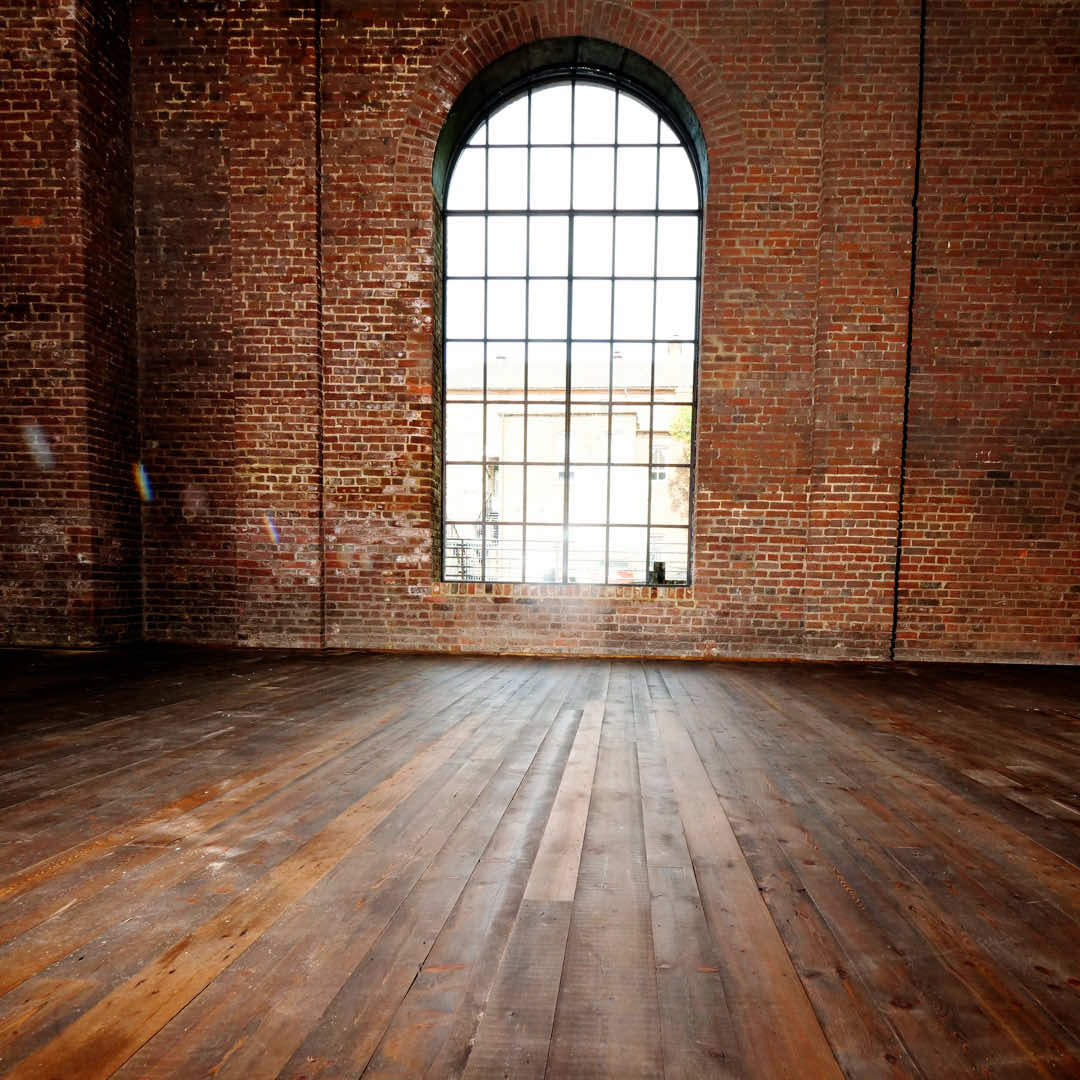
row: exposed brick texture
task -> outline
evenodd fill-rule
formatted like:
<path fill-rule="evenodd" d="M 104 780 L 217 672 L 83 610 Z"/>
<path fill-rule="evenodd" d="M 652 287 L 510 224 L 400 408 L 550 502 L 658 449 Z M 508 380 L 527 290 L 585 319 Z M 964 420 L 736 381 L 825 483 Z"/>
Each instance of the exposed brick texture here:
<path fill-rule="evenodd" d="M 1 469 L 12 512 L 2 524 L 7 640 L 89 642 L 131 631 L 139 615 L 133 568 L 143 561 L 143 631 L 149 639 L 280 646 L 556 653 L 885 658 L 893 629 L 918 111 L 920 11 L 918 0 L 775 0 L 767 4 L 674 0 L 305 1 L 135 0 L 130 7 L 132 155 L 126 158 L 124 4 L 86 1 L 66 23 L 71 4 L 3 5 L 6 56 L 0 123 L 16 154 L 4 156 L 5 336 L 0 351 L 10 392 Z M 692 588 L 448 585 L 437 580 L 438 409 L 436 276 L 440 241 L 430 173 L 436 138 L 458 93 L 486 65 L 523 43 L 564 34 L 602 38 L 633 49 L 672 75 L 700 119 L 709 153 Z M 1075 3 L 931 2 L 928 8 L 923 147 L 897 638 L 898 657 L 1080 661 L 1080 345 L 1076 312 L 1080 15 Z M 141 457 L 155 492 L 135 536 L 134 433 L 141 430 Z M 23 438 L 27 421 L 48 429 L 52 467 Z M 138 313 L 139 412 L 132 391 L 131 332 Z M 130 288 L 132 165 L 137 302 Z"/>

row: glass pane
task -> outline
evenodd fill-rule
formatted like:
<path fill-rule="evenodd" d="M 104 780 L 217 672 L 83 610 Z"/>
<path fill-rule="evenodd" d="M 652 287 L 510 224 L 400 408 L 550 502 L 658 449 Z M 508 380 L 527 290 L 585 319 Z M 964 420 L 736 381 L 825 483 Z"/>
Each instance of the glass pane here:
<path fill-rule="evenodd" d="M 447 519 L 470 522 L 479 521 L 483 500 L 483 467 L 479 465 L 447 465 L 446 471 L 444 499 Z"/>
<path fill-rule="evenodd" d="M 572 463 L 593 462 L 606 462 L 608 449 L 608 406 L 597 403 L 592 405 L 571 405 L 570 430 L 570 458 Z M 606 502 L 604 507 L 599 509 L 606 513 Z"/>
<path fill-rule="evenodd" d="M 452 279 L 446 282 L 445 332 L 448 339 L 459 338 L 482 338 L 484 334 L 484 281 Z"/>
<path fill-rule="evenodd" d="M 528 334 L 532 338 L 553 338 L 566 334 L 567 318 L 567 285 L 566 278 L 531 280 L 529 284 Z"/>
<path fill-rule="evenodd" d="M 447 198 L 447 210 L 476 210 L 485 208 L 485 193 L 486 149 L 482 148 L 466 148 L 459 156 L 452 172 Z"/>
<path fill-rule="evenodd" d="M 444 541 L 444 578 L 448 580 L 480 580 L 481 572 L 481 539 L 479 530 L 473 524 L 459 525 L 447 523 Z"/>
<path fill-rule="evenodd" d="M 445 351 L 445 390 L 448 398 L 481 398 L 483 394 L 483 346 L 476 342 L 448 342 Z"/>
<path fill-rule="evenodd" d="M 657 116 L 654 111 L 636 98 L 626 93 L 620 93 L 618 109 L 618 142 L 623 143 L 657 143 Z"/>
<path fill-rule="evenodd" d="M 603 524 L 606 519 L 608 470 L 606 465 L 572 465 L 570 473 L 569 508 L 568 520 L 572 523 L 595 524 Z"/>
<path fill-rule="evenodd" d="M 565 455 L 565 408 L 561 405 L 536 405 L 530 404 L 528 408 L 526 453 L 528 462 L 563 462 Z"/>
<path fill-rule="evenodd" d="M 531 153 L 530 170 L 530 205 L 532 209 L 553 210 L 568 209 L 570 204 L 571 153 L 568 148 L 534 148 Z"/>
<path fill-rule="evenodd" d="M 612 252 L 613 218 L 605 216 L 576 217 L 574 224 L 574 244 L 573 273 L 577 276 L 610 276 L 612 272 Z"/>
<path fill-rule="evenodd" d="M 499 523 L 488 525 L 486 532 L 486 579 L 493 581 L 521 581 L 523 577 L 523 530 L 521 526 L 507 526 Z"/>
<path fill-rule="evenodd" d="M 531 96 L 531 142 L 535 144 L 552 143 L 569 144 L 571 128 L 571 88 L 569 82 L 533 90 Z"/>
<path fill-rule="evenodd" d="M 565 398 L 566 376 L 566 361 L 567 351 L 565 341 L 557 342 L 530 342 L 528 353 L 528 383 L 530 399 L 560 400 Z"/>
<path fill-rule="evenodd" d="M 613 143 L 615 132 L 615 91 L 611 87 L 579 82 L 575 88 L 574 111 L 574 142 L 579 143 Z"/>
<path fill-rule="evenodd" d="M 573 166 L 573 208 L 578 209 L 612 209 L 614 196 L 614 150 L 610 148 L 581 148 L 575 150 Z"/>
<path fill-rule="evenodd" d="M 651 469 L 651 522 L 660 525 L 689 525 L 689 468 L 684 466 L 657 465 Z"/>
<path fill-rule="evenodd" d="M 615 403 L 612 408 L 611 433 L 611 461 L 621 463 L 648 463 L 648 444 L 650 409 L 647 403 L 636 405 Z"/>
<path fill-rule="evenodd" d="M 677 341 L 656 344 L 655 389 L 657 398 L 670 397 L 689 401 L 693 398 L 694 358 L 694 348 L 692 344 Z"/>
<path fill-rule="evenodd" d="M 494 210 L 525 209 L 527 205 L 527 149 L 501 149 L 489 149 L 488 175 L 489 191 L 488 208 Z"/>
<path fill-rule="evenodd" d="M 609 555 L 608 582 L 615 584 L 644 584 L 646 579 L 645 568 L 647 533 L 646 528 L 610 528 L 608 537 Z"/>
<path fill-rule="evenodd" d="M 487 338 L 525 338 L 525 281 L 517 279 L 488 280 L 487 287 Z"/>
<path fill-rule="evenodd" d="M 602 528 L 579 527 L 570 527 L 568 538 L 568 581 L 572 583 L 605 583 L 605 546 L 606 530 Z"/>
<path fill-rule="evenodd" d="M 528 96 L 524 95 L 498 109 L 490 116 L 488 122 L 489 130 L 488 141 L 492 144 L 516 144 L 523 145 L 528 142 Z"/>
<path fill-rule="evenodd" d="M 487 243 L 488 253 L 488 274 L 494 276 L 525 276 L 526 270 L 527 217 L 506 217 L 498 216 L 489 218 Z"/>
<path fill-rule="evenodd" d="M 482 457 L 483 435 L 483 406 L 479 404 L 469 404 L 449 403 L 446 408 L 446 420 L 444 437 L 446 462 L 479 461 Z"/>
<path fill-rule="evenodd" d="M 529 526 L 526 530 L 525 580 L 529 582 L 540 583 L 554 583 L 563 581 L 563 527 L 545 527 Z"/>
<path fill-rule="evenodd" d="M 484 251 L 485 217 L 477 217 L 449 216 L 446 222 L 447 229 L 446 240 L 446 272 L 448 276 L 483 276 L 485 272 Z"/>
<path fill-rule="evenodd" d="M 487 457 L 489 461 L 506 462 L 521 462 L 524 457 L 523 444 L 524 430 L 524 405 L 519 403 L 488 403 L 487 408 Z"/>
<path fill-rule="evenodd" d="M 563 466 L 527 465 L 526 470 L 526 518 L 527 522 L 552 523 L 561 523 L 563 518 L 563 495 L 564 491 Z"/>
<path fill-rule="evenodd" d="M 529 254 L 529 274 L 539 276 L 566 276 L 568 268 L 568 218 L 564 217 L 545 216 L 541 218 L 533 218 L 531 224 Z"/>
<path fill-rule="evenodd" d="M 698 223 L 696 217 L 660 217 L 658 221 L 658 245 L 657 272 L 658 276 L 680 276 L 691 277 L 696 276 L 698 257 Z"/>
<path fill-rule="evenodd" d="M 657 282 L 656 299 L 657 306 L 656 319 L 656 338 L 661 339 L 673 339 L 694 340 L 695 334 L 696 282 L 685 280 L 662 280 Z"/>
<path fill-rule="evenodd" d="M 642 216 L 626 217 L 616 217 L 615 248 L 615 263 L 618 275 L 626 277 L 654 275 L 654 255 L 655 221 L 652 216 Z"/>
<path fill-rule="evenodd" d="M 613 383 L 615 401 L 646 401 L 650 400 L 652 346 L 646 343 L 636 342 L 616 342 L 614 348 L 614 368 Z"/>
<path fill-rule="evenodd" d="M 698 191 L 694 172 L 687 153 L 680 145 L 676 147 L 665 147 L 660 150 L 659 177 L 659 208 L 664 209 L 698 209 Z"/>
<path fill-rule="evenodd" d="M 670 126 L 664 120 L 660 120 L 659 126 L 660 134 L 660 140 L 661 144 L 679 144 L 680 140 Z"/>
<path fill-rule="evenodd" d="M 481 123 L 473 134 L 469 139 L 467 145 L 471 146 L 484 145 L 486 141 L 486 136 L 487 126 L 486 121 Z"/>
<path fill-rule="evenodd" d="M 524 517 L 523 507 L 524 473 L 524 465 L 499 465 L 491 468 L 489 487 L 490 492 L 489 515 L 496 515 L 499 522 L 522 522 Z"/>
<path fill-rule="evenodd" d="M 574 342 L 571 348 L 571 398 L 575 400 L 608 401 L 609 389 L 611 358 L 611 346 L 606 342 Z"/>
<path fill-rule="evenodd" d="M 685 529 L 663 528 L 650 529 L 650 538 L 648 564 L 651 573 L 651 580 L 657 583 L 685 583 L 688 579 L 688 552 L 689 532 Z M 663 563 L 662 568 L 655 567 L 657 562 Z"/>
<path fill-rule="evenodd" d="M 524 397 L 524 370 L 525 348 L 523 342 L 512 342 L 494 341 L 487 344 L 487 381 L 489 394 L 501 397 L 511 396 L 520 400 Z"/>
<path fill-rule="evenodd" d="M 656 208 L 657 158 L 657 151 L 650 147 L 619 148 L 617 164 L 616 205 L 618 209 L 652 209 Z"/>
<path fill-rule="evenodd" d="M 614 337 L 631 339 L 638 338 L 647 339 L 653 337 L 653 280 L 626 280 L 615 280 L 614 325 Z"/>
<path fill-rule="evenodd" d="M 649 492 L 649 466 L 611 466 L 610 521 L 615 524 L 645 524 L 647 520 Z"/>
<path fill-rule="evenodd" d="M 689 465 L 690 455 L 692 420 L 692 410 L 690 405 L 660 406 L 653 406 L 653 462 L 665 462 L 671 465 Z"/>
<path fill-rule="evenodd" d="M 611 334 L 611 282 L 595 280 L 575 280 L 573 284 L 572 336 L 576 339 L 609 338 Z"/>

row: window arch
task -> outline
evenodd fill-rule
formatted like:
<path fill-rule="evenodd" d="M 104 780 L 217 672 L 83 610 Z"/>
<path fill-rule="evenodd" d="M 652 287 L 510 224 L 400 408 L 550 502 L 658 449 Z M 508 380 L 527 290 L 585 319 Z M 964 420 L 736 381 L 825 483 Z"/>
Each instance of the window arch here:
<path fill-rule="evenodd" d="M 638 584 L 689 583 L 696 367 L 699 334 L 701 223 L 705 169 L 700 130 L 686 101 L 661 71 L 625 49 L 582 39 L 557 39 L 509 55 L 471 83 L 448 118 L 435 158 L 435 183 L 442 210 L 442 577 L 449 581 Z"/>

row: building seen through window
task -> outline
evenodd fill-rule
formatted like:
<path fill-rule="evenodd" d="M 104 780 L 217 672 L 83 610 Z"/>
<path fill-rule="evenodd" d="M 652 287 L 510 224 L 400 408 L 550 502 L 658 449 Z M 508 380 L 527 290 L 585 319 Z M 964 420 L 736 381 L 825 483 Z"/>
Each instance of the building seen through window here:
<path fill-rule="evenodd" d="M 622 584 L 681 583 L 689 580 L 692 442 L 697 339 L 700 191 L 690 156 L 672 124 L 628 88 L 598 78 L 577 76 L 533 85 L 494 109 L 471 134 L 451 172 L 445 212 L 443 572 L 444 580 Z"/>

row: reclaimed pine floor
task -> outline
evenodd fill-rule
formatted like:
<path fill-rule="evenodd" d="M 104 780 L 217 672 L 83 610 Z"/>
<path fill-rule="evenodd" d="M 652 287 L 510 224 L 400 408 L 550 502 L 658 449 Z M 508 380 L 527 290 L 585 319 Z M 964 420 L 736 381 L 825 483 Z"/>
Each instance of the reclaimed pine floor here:
<path fill-rule="evenodd" d="M 1080 1077 L 1080 684 L 1076 670 L 904 665 L 681 663 L 150 651 L 110 656 L 5 655 L 0 674 L 0 1075 L 8 1080 L 300 1078 L 827 1078 Z"/>

